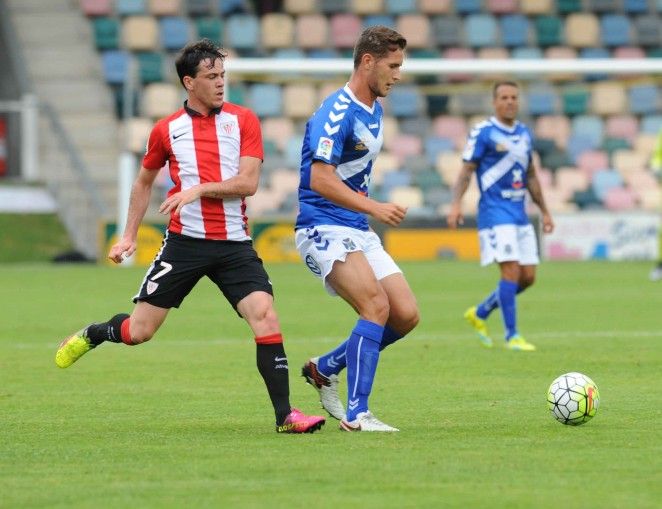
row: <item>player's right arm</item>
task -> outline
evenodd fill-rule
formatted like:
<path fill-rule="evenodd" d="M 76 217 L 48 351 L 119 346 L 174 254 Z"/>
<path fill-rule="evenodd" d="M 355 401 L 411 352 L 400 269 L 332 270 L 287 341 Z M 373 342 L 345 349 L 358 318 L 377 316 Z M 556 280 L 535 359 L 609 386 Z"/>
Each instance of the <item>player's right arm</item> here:
<path fill-rule="evenodd" d="M 137 177 L 133 184 L 131 192 L 126 225 L 121 239 L 111 247 L 108 256 L 109 259 L 116 263 L 121 263 L 125 257 L 129 257 L 135 252 L 137 245 L 137 237 L 138 229 L 146 212 L 150 199 L 152 187 L 158 173 L 158 171 L 151 170 L 141 167 Z"/>
<path fill-rule="evenodd" d="M 447 216 L 447 222 L 449 227 L 454 229 L 463 224 L 464 220 L 461 208 L 461 201 L 469 186 L 471 181 L 472 175 L 477 167 L 476 163 L 464 161 L 460 172 L 453 188 L 453 196 L 449 212 Z"/>
<path fill-rule="evenodd" d="M 397 226 L 404 219 L 407 209 L 396 204 L 379 202 L 352 190 L 339 179 L 335 173 L 335 166 L 317 160 L 312 163 L 310 174 L 310 188 L 326 199 L 342 207 L 358 212 L 367 214 L 379 221 L 391 226 Z"/>

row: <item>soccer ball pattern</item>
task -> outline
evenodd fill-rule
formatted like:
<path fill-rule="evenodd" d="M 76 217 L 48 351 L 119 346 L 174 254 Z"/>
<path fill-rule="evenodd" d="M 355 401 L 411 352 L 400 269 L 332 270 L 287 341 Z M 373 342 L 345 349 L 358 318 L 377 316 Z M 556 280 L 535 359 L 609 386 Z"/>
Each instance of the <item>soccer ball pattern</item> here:
<path fill-rule="evenodd" d="M 581 425 L 593 418 L 597 411 L 600 399 L 598 389 L 594 382 L 586 375 L 574 371 L 560 376 L 553 381 L 549 388 L 547 398 L 548 406 L 554 418 L 565 425 Z"/>

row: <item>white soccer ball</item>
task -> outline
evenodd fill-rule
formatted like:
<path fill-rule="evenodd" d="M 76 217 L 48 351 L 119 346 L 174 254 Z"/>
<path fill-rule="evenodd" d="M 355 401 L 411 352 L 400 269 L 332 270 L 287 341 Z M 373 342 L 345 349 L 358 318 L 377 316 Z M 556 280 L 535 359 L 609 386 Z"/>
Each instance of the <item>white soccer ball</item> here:
<path fill-rule="evenodd" d="M 563 424 L 570 425 L 581 425 L 593 418 L 597 411 L 600 399 L 597 386 L 588 376 L 577 372 L 570 372 L 560 376 L 553 381 L 549 388 L 547 398 L 548 406 L 554 418 Z"/>

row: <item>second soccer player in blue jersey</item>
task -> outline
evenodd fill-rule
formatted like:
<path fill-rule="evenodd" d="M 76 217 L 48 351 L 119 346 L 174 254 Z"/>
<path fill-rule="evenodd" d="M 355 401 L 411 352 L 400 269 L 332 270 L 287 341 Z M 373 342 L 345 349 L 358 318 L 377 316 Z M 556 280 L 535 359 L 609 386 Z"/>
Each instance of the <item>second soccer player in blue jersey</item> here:
<path fill-rule="evenodd" d="M 496 261 L 500 267 L 500 279 L 496 288 L 480 305 L 468 308 L 464 316 L 474 328 L 485 347 L 491 347 L 493 343 L 488 333 L 485 321 L 493 310 L 500 308 L 504 324 L 506 345 L 509 350 L 532 351 L 536 348 L 524 339 L 517 329 L 516 295 L 533 284 L 539 258 L 535 231 L 527 216 L 525 202 L 527 190 L 541 212 L 543 232 L 550 233 L 555 226 L 545 203 L 532 160 L 532 137 L 528 128 L 517 120 L 519 105 L 519 87 L 515 82 L 501 81 L 493 86 L 493 104 L 495 115 L 475 126 L 470 133 L 463 155 L 463 166 L 453 190 L 453 199 L 447 220 L 450 227 L 455 228 L 462 223 L 461 200 L 470 183 L 472 174 L 476 173 L 480 194 L 478 209 L 478 225 L 482 266 Z"/>
<path fill-rule="evenodd" d="M 313 274 L 322 279 L 328 293 L 342 297 L 358 314 L 359 318 L 346 341 L 327 354 L 312 358 L 303 366 L 302 375 L 318 390 L 322 406 L 340 421 L 341 430 L 388 432 L 399 431 L 374 417 L 368 405 L 380 351 L 405 335 L 415 327 L 419 318 L 416 301 L 401 271 L 382 246 L 380 239 L 369 227 L 367 215 L 390 226 L 397 226 L 405 216 L 406 209 L 396 204 L 379 202 L 369 197 L 369 186 L 373 162 L 381 149 L 383 138 L 382 106 L 377 99 L 386 96 L 399 79 L 406 41 L 399 33 L 385 26 L 374 26 L 363 31 L 354 49 L 354 70 L 348 83 L 327 98 L 307 123 L 302 151 L 301 178 L 299 189 L 299 214 L 297 218 L 295 240 L 302 258 Z M 346 411 L 338 396 L 338 374 L 347 367 L 348 403 Z"/>

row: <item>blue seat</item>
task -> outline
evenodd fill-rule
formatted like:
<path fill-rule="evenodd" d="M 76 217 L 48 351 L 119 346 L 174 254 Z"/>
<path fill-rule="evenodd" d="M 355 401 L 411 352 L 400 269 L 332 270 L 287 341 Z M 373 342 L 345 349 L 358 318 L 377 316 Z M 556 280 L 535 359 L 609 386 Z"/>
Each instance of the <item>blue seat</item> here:
<path fill-rule="evenodd" d="M 396 23 L 395 17 L 384 14 L 385 15 L 371 15 L 364 17 L 362 25 L 363 29 L 373 26 L 382 25 L 395 29 Z"/>
<path fill-rule="evenodd" d="M 461 18 L 451 15 L 446 16 L 435 16 L 432 20 L 431 24 L 433 39 L 437 46 L 446 47 L 454 47 L 461 46 L 463 41 L 463 35 L 462 28 L 463 24 Z"/>
<path fill-rule="evenodd" d="M 250 12 L 250 8 L 248 5 L 246 0 L 218 0 L 218 11 L 223 17 L 228 16 L 235 14 L 245 13 Z"/>
<path fill-rule="evenodd" d="M 623 9 L 625 13 L 632 14 L 640 14 L 648 12 L 648 0 L 623 0 Z"/>
<path fill-rule="evenodd" d="M 329 48 L 321 48 L 319 49 L 313 49 L 308 52 L 308 57 L 312 59 L 339 58 L 339 53 L 335 49 Z"/>
<path fill-rule="evenodd" d="M 631 28 L 629 18 L 621 14 L 605 14 L 600 21 L 600 38 L 602 45 L 609 47 L 630 45 L 632 41 L 631 34 Z"/>
<path fill-rule="evenodd" d="M 623 179 L 619 172 L 612 169 L 608 169 L 606 170 L 597 170 L 592 174 L 591 188 L 596 197 L 601 201 L 603 201 L 609 190 L 614 188 L 623 187 Z"/>
<path fill-rule="evenodd" d="M 406 170 L 398 170 L 396 171 L 391 171 L 384 173 L 382 185 L 382 189 L 386 194 L 392 189 L 396 187 L 405 186 L 410 185 L 412 178 L 411 173 Z"/>
<path fill-rule="evenodd" d="M 253 51 L 260 46 L 260 23 L 256 16 L 248 14 L 237 14 L 228 18 L 226 26 L 227 39 L 229 47 L 239 50 L 249 50 Z"/>
<path fill-rule="evenodd" d="M 604 48 L 582 48 L 579 52 L 579 58 L 590 59 L 595 59 L 610 58 L 610 53 L 608 49 Z M 595 81 L 604 80 L 610 77 L 604 73 L 589 73 L 585 76 L 588 81 Z"/>
<path fill-rule="evenodd" d="M 533 85 L 527 90 L 526 95 L 528 107 L 528 113 L 531 115 L 546 115 L 556 113 L 558 110 L 559 99 L 556 91 L 553 87 L 546 85 Z"/>
<path fill-rule="evenodd" d="M 162 53 L 158 52 L 140 52 L 135 54 L 138 64 L 138 75 L 141 83 L 145 84 L 150 83 L 159 82 L 164 80 L 163 69 L 163 62 Z"/>
<path fill-rule="evenodd" d="M 104 78 L 107 83 L 112 85 L 123 84 L 126 80 L 128 72 L 130 58 L 131 58 L 128 52 L 120 50 L 110 50 L 101 53 L 102 66 Z"/>
<path fill-rule="evenodd" d="M 543 52 L 540 48 L 536 47 L 515 47 L 511 52 L 511 58 L 516 59 L 540 59 L 544 58 Z"/>
<path fill-rule="evenodd" d="M 306 57 L 306 53 L 302 50 L 298 48 L 278 48 L 272 53 L 271 57 L 275 58 L 288 59 L 303 59 Z"/>
<path fill-rule="evenodd" d="M 489 47 L 497 45 L 498 27 L 495 17 L 489 14 L 469 14 L 465 21 L 465 37 L 467 45 L 471 47 Z"/>
<path fill-rule="evenodd" d="M 632 85 L 628 91 L 629 107 L 630 111 L 635 114 L 646 114 L 653 111 L 657 111 L 660 107 L 660 92 L 658 86 L 651 84 Z"/>
<path fill-rule="evenodd" d="M 530 22 L 526 16 L 519 14 L 510 14 L 502 16 L 499 21 L 500 27 L 500 31 L 503 45 L 507 47 L 527 46 L 529 41 Z"/>
<path fill-rule="evenodd" d="M 283 103 L 281 87 L 275 84 L 259 83 L 251 86 L 249 93 L 249 103 L 254 112 L 261 117 L 282 116 L 282 111 Z"/>
<path fill-rule="evenodd" d="M 116 4 L 115 9 L 118 15 L 123 16 L 138 15 L 147 13 L 146 4 L 146 0 L 116 0 Z"/>
<path fill-rule="evenodd" d="M 593 147 L 599 147 L 603 139 L 604 125 L 603 121 L 599 116 L 591 115 L 578 115 L 571 120 L 571 137 L 578 136 L 584 137 L 590 140 Z"/>
<path fill-rule="evenodd" d="M 581 135 L 574 135 L 569 138 L 566 148 L 566 151 L 570 159 L 571 164 L 576 165 L 579 157 L 582 153 L 599 148 L 589 136 Z"/>
<path fill-rule="evenodd" d="M 417 4 L 416 0 L 385 0 L 384 12 L 395 15 L 411 13 L 417 13 Z"/>
<path fill-rule="evenodd" d="M 411 117 L 419 115 L 422 111 L 422 107 L 423 103 L 421 94 L 419 88 L 413 85 L 399 85 L 393 89 L 389 95 L 388 103 L 391 114 L 396 117 Z"/>
<path fill-rule="evenodd" d="M 439 154 L 442 152 L 454 150 L 454 142 L 452 139 L 435 136 L 429 136 L 425 138 L 424 145 L 425 156 L 430 164 L 435 165 Z"/>
<path fill-rule="evenodd" d="M 481 0 L 458 0 L 454 2 L 455 6 L 455 11 L 460 14 L 468 14 L 477 13 L 481 12 L 482 6 Z"/>
<path fill-rule="evenodd" d="M 320 0 L 317 2 L 319 11 L 325 14 L 329 14 L 347 12 L 349 11 L 348 0 Z"/>
<path fill-rule="evenodd" d="M 643 116 L 640 123 L 640 130 L 642 133 L 655 134 L 657 135 L 662 129 L 662 115 L 654 114 L 649 114 Z"/>
<path fill-rule="evenodd" d="M 188 21 L 185 18 L 176 16 L 167 16 L 160 19 L 159 23 L 160 31 L 160 40 L 164 49 L 171 51 L 177 51 L 184 47 L 190 39 L 190 33 Z"/>

